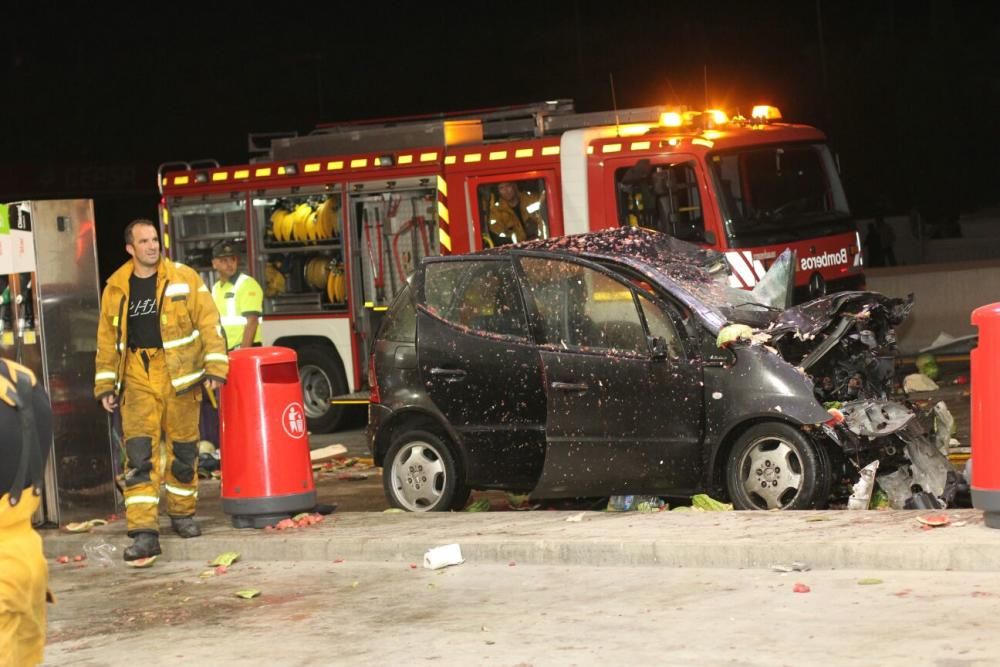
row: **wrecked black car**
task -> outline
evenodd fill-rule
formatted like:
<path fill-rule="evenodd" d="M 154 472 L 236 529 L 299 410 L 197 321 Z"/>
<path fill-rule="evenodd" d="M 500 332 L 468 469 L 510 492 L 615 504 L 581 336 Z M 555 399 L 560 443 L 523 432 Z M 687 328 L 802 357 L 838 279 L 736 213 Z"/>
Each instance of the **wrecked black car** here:
<path fill-rule="evenodd" d="M 892 383 L 893 328 L 907 316 L 911 303 L 866 292 L 841 293 L 785 309 L 792 257 L 782 256 L 753 292 L 732 289 L 721 255 L 654 232 L 626 228 L 517 245 L 470 255 L 426 259 L 392 305 L 375 340 L 370 365 L 369 446 L 377 464 L 384 466 L 384 489 L 391 505 L 410 511 L 441 511 L 462 508 L 472 488 L 527 492 L 536 499 L 641 494 L 680 497 L 706 492 L 729 499 L 737 509 L 801 509 L 825 507 L 832 497 L 849 495 L 867 465 L 877 460 L 893 483 L 892 505 L 904 506 L 914 493 L 925 493 L 932 504 L 946 495 L 947 459 L 930 443 L 907 407 L 889 400 Z"/>

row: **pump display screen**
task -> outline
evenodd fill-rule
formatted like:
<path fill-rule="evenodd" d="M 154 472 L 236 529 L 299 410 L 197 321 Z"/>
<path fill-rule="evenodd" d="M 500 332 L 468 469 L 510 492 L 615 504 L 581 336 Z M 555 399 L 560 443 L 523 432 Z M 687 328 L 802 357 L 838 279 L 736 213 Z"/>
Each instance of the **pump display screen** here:
<path fill-rule="evenodd" d="M 821 144 L 786 144 L 742 149 L 717 153 L 710 156 L 709 163 L 725 216 L 729 236 L 740 245 L 786 242 L 804 238 L 841 232 L 853 228 L 849 211 L 833 160 L 826 146 Z"/>

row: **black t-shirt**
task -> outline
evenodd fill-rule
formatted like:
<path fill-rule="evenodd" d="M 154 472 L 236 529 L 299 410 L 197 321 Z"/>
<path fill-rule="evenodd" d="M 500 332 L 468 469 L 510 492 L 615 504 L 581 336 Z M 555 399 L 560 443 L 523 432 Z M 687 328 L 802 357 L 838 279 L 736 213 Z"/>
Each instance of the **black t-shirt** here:
<path fill-rule="evenodd" d="M 0 400 L 0 497 L 10 491 L 19 465 L 22 448 L 20 418 L 17 409 Z M 39 478 L 47 460 L 52 440 L 52 430 L 51 409 L 47 395 L 39 379 L 32 391 L 32 398 L 41 454 L 41 468 L 36 470 L 30 459 L 25 480 L 25 489 L 31 484 L 33 479 Z"/>
<path fill-rule="evenodd" d="M 139 278 L 133 274 L 130 278 L 129 288 L 130 292 L 128 314 L 128 346 L 134 348 L 162 348 L 162 343 L 156 297 L 156 273 L 146 278 Z"/>

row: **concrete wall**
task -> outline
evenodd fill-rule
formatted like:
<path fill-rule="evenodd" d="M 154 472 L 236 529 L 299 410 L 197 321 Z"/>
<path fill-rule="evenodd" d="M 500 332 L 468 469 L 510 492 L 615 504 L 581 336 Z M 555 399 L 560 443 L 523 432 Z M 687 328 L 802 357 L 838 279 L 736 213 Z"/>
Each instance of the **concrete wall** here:
<path fill-rule="evenodd" d="M 912 292 L 915 296 L 915 305 L 910 317 L 897 331 L 900 353 L 911 354 L 931 344 L 941 331 L 957 337 L 978 332 L 970 323 L 971 311 L 980 306 L 1000 301 L 1000 258 L 975 262 L 915 265 L 884 268 L 870 268 L 866 269 L 868 289 L 892 296 L 903 297 Z M 955 239 L 967 241 L 971 239 Z"/>

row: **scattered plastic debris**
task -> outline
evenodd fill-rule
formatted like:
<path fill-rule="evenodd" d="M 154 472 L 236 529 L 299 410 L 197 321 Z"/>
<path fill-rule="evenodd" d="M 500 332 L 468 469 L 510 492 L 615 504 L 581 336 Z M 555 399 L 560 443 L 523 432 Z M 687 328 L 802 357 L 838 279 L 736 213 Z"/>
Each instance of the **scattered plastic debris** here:
<path fill-rule="evenodd" d="M 800 572 L 809 571 L 811 568 L 807 563 L 799 561 L 794 561 L 789 564 L 776 564 L 771 566 L 772 571 L 781 573 Z"/>
<path fill-rule="evenodd" d="M 809 586 L 798 582 L 794 584 L 793 589 L 792 589 L 794 593 L 808 593 L 812 590 Z"/>
<path fill-rule="evenodd" d="M 245 589 L 234 592 L 236 596 L 245 599 L 251 599 L 257 597 L 261 595 L 261 591 L 257 589 Z"/>
<path fill-rule="evenodd" d="M 878 585 L 884 583 L 883 580 L 876 578 L 862 578 L 857 581 L 857 585 Z"/>
<path fill-rule="evenodd" d="M 932 379 L 920 373 L 916 373 L 905 376 L 903 384 L 903 390 L 907 393 L 935 391 L 940 388 Z"/>
<path fill-rule="evenodd" d="M 853 485 L 853 491 L 848 500 L 847 506 L 849 510 L 868 510 L 871 503 L 872 494 L 875 487 L 875 479 L 877 470 L 879 466 L 879 460 L 875 460 L 870 463 L 860 470 L 859 479 L 857 483 Z"/>
<path fill-rule="evenodd" d="M 667 508 L 667 504 L 660 498 L 656 496 L 644 495 L 616 495 L 609 498 L 606 510 L 610 512 L 626 512 L 633 511 L 646 513 L 660 511 Z"/>
<path fill-rule="evenodd" d="M 88 559 L 103 567 L 112 566 L 117 562 L 115 557 L 117 549 L 114 545 L 102 540 L 87 542 L 83 548 L 84 552 Z"/>
<path fill-rule="evenodd" d="M 464 562 L 459 544 L 449 544 L 430 549 L 424 554 L 423 564 L 424 568 L 435 570 L 443 568 L 448 566 L 460 564 Z"/>
<path fill-rule="evenodd" d="M 582 522 L 586 512 L 582 512 L 575 514 L 568 517 L 566 519 L 567 522 Z"/>

